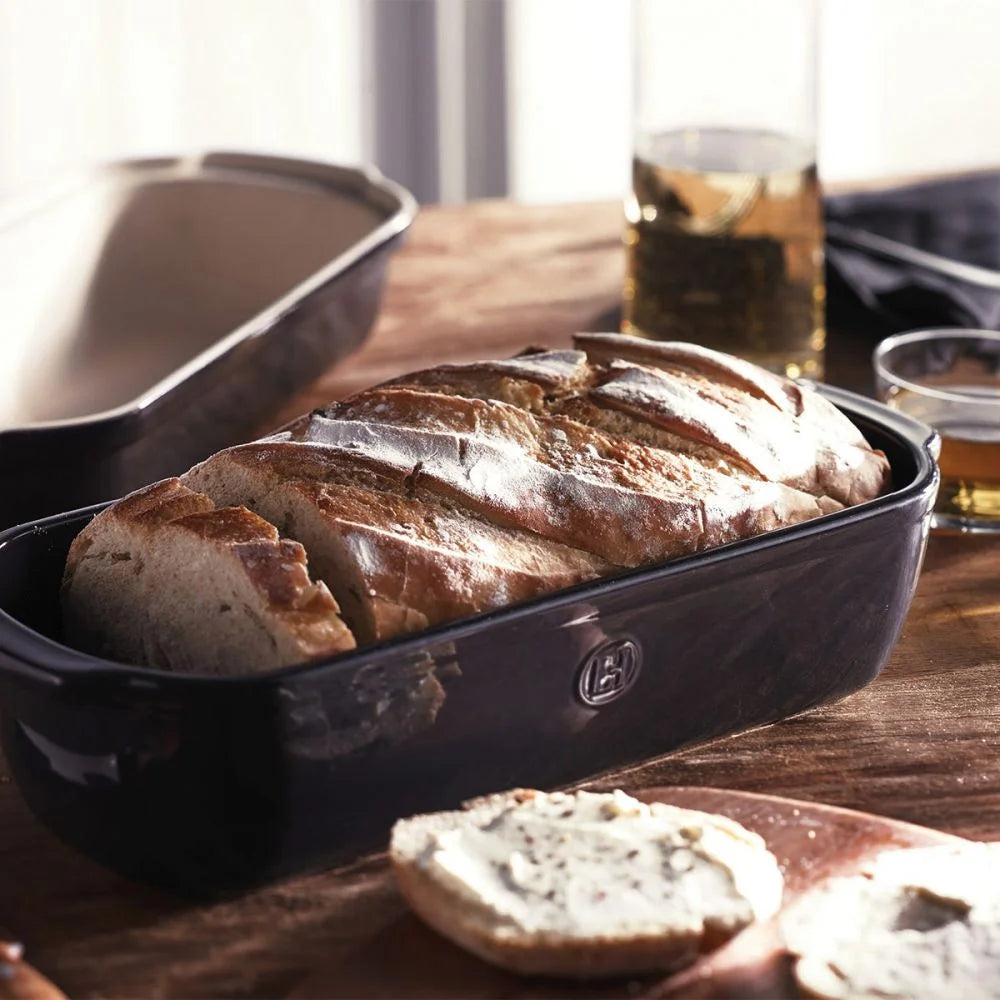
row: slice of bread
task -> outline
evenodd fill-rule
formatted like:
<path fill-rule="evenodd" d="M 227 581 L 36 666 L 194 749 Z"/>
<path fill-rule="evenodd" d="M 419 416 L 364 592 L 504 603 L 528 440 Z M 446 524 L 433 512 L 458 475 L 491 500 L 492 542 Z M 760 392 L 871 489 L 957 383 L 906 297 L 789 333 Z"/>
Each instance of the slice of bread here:
<path fill-rule="evenodd" d="M 310 579 L 302 545 L 280 537 L 274 526 L 242 507 L 217 508 L 209 498 L 170 478 L 143 489 L 101 512 L 74 540 L 67 559 L 62 586 L 63 626 L 66 639 L 77 648 L 118 661 L 165 669 L 223 675 L 252 673 L 287 666 L 354 648 L 354 637 L 339 616 L 338 606 L 325 586 Z"/>
<path fill-rule="evenodd" d="M 789 951 L 796 956 L 795 978 L 805 995 L 839 1000 L 843 998 L 870 997 L 928 1000 L 950 997 L 977 1000 L 1000 997 L 1000 843 L 964 845 L 892 851 L 879 856 L 862 875 L 829 879 L 800 899 L 781 916 L 782 933 Z"/>
<path fill-rule="evenodd" d="M 401 480 L 398 485 L 359 466 L 349 451 L 301 446 L 287 441 L 235 447 L 218 453 L 187 473 L 183 482 L 211 497 L 218 504 L 245 504 L 306 547 L 313 573 L 327 584 L 359 642 L 377 641 L 514 603 L 608 573 L 613 568 L 604 560 L 535 535 L 492 523 L 471 513 L 408 494 Z"/>
<path fill-rule="evenodd" d="M 440 933 L 485 960 L 516 972 L 582 978 L 631 974 L 682 967 L 752 922 L 773 915 L 780 905 L 783 878 L 763 839 L 726 818 L 660 804 L 646 805 L 618 791 L 611 793 L 544 793 L 527 790 L 510 792 L 470 802 L 464 810 L 418 816 L 399 821 L 392 831 L 390 857 L 400 890 L 417 914 Z"/>

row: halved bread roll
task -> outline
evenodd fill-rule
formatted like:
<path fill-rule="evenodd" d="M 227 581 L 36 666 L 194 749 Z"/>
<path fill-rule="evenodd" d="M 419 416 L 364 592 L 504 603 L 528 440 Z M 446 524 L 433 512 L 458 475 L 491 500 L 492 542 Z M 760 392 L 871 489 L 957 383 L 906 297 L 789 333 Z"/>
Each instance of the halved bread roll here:
<path fill-rule="evenodd" d="M 415 816 L 394 825 L 389 854 L 400 890 L 417 914 L 443 935 L 487 961 L 519 973 L 588 978 L 670 969 L 690 963 L 699 953 L 718 945 L 754 920 L 771 916 L 780 906 L 782 878 L 776 862 L 759 836 L 723 817 L 659 804 L 647 805 L 622 793 L 545 793 L 528 790 L 511 792 L 474 801 L 464 810 Z"/>
<path fill-rule="evenodd" d="M 879 856 L 862 875 L 830 879 L 801 898 L 780 917 L 787 948 L 796 956 L 795 975 L 799 988 L 808 996 L 827 998 L 896 998 L 900 1000 L 934 1000 L 951 997 L 975 1000 L 1000 997 L 1000 843 L 970 843 L 962 845 L 892 851 Z"/>
<path fill-rule="evenodd" d="M 244 508 L 216 508 L 210 499 L 170 478 L 139 491 L 101 512 L 71 546 L 63 578 L 63 627 L 66 640 L 83 650 L 115 660 L 165 669 L 227 675 L 270 670 L 354 648 L 354 640 L 326 586 L 309 578 L 303 546 L 280 537 L 272 525 Z"/>

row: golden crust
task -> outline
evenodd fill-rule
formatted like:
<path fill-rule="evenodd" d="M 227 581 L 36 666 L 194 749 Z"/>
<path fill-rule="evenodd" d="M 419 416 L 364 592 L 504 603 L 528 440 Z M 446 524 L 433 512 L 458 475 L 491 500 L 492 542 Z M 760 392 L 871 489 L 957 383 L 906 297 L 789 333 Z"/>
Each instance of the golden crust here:
<path fill-rule="evenodd" d="M 581 351 L 531 354 L 521 364 L 502 367 L 495 363 L 443 366 L 394 380 L 390 386 L 418 388 L 470 398 L 500 401 L 538 415 L 562 414 L 608 434 L 648 447 L 689 456 L 709 468 L 801 491 L 819 500 L 822 508 L 808 516 L 834 509 L 827 501 L 849 506 L 876 497 L 890 487 L 890 469 L 884 454 L 869 447 L 857 428 L 821 396 L 739 359 L 691 344 L 654 343 L 614 334 L 579 334 L 574 340 Z M 795 517 L 787 520 L 779 509 L 776 513 L 778 523 L 794 523 Z M 579 361 L 569 364 L 566 356 L 575 354 Z"/>

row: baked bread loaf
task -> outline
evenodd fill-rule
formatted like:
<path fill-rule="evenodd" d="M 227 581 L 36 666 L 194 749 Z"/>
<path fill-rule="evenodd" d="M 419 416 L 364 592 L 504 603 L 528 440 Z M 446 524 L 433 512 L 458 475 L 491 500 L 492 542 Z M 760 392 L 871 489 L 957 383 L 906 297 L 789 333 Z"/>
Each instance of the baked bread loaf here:
<path fill-rule="evenodd" d="M 470 803 L 465 810 L 424 815 L 398 821 L 391 832 L 390 858 L 399 888 L 416 913 L 437 931 L 483 959 L 516 972 L 586 978 L 679 968 L 727 939 L 752 921 L 774 915 L 781 902 L 782 878 L 776 862 L 760 837 L 727 818 L 656 803 L 648 806 L 622 793 L 545 793 L 528 790 L 495 795 Z"/>
<path fill-rule="evenodd" d="M 616 335 L 577 336 L 575 350 L 535 351 L 504 361 L 442 366 L 410 375 L 312 413 L 267 439 L 221 451 L 185 474 L 179 483 L 217 510 L 250 510 L 307 549 L 311 571 L 330 590 L 355 641 L 367 644 L 513 603 L 627 568 L 685 555 L 802 521 L 875 497 L 889 486 L 889 464 L 841 413 L 816 393 L 733 358 L 687 344 L 654 344 Z M 123 659 L 183 670 L 198 662 L 212 638 L 212 627 L 198 627 L 187 650 L 175 633 L 167 643 L 156 638 L 158 620 L 174 618 L 169 604 L 97 583 L 103 596 L 95 598 L 71 553 L 64 589 L 68 642 Z M 276 649 L 253 662 L 283 665 L 346 646 L 300 648 L 271 638 L 265 625 L 258 638 Z M 82 533 L 77 552 L 114 522 L 121 539 L 136 506 L 125 500 L 111 508 Z M 149 523 L 130 532 L 143 547 L 170 549 L 178 532 Z M 145 639 L 136 642 L 126 621 L 141 604 Z M 187 579 L 203 598 L 213 587 L 193 574 Z"/>
<path fill-rule="evenodd" d="M 969 843 L 964 845 L 891 851 L 878 856 L 864 875 L 830 879 L 801 898 L 780 919 L 787 948 L 796 956 L 795 975 L 798 986 L 806 995 L 833 999 L 874 997 L 919 1000 L 958 997 L 980 1000 L 1000 998 L 1000 843 Z"/>

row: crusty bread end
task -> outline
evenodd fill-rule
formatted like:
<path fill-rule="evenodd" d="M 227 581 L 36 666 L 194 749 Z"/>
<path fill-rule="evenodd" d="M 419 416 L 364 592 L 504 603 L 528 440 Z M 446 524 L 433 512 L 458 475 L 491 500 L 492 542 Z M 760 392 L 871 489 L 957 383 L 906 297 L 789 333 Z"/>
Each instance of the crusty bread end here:
<path fill-rule="evenodd" d="M 102 511 L 74 540 L 67 559 L 62 585 L 63 631 L 68 642 L 85 651 L 119 661 L 164 669 L 217 674 L 253 673 L 283 667 L 354 648 L 355 642 L 326 586 L 310 579 L 302 545 L 281 537 L 272 525 L 243 507 L 216 507 L 208 497 L 186 488 L 175 478 L 144 488 Z"/>

